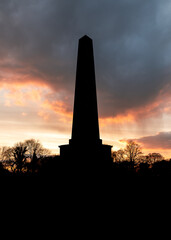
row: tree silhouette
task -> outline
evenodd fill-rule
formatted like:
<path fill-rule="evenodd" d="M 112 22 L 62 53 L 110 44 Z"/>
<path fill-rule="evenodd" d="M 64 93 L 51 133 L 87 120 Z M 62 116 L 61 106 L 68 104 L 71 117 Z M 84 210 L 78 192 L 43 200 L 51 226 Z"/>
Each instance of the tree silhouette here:
<path fill-rule="evenodd" d="M 148 162 L 153 163 L 157 162 L 155 161 L 160 161 L 164 159 L 164 157 L 159 153 L 149 153 L 147 156 L 147 158 Z"/>
<path fill-rule="evenodd" d="M 114 151 L 113 154 L 114 162 L 121 162 L 125 160 L 125 151 L 122 149 L 117 150 L 119 151 Z"/>
<path fill-rule="evenodd" d="M 14 147 L 0 147 L 0 176 L 47 176 L 45 177 L 54 176 L 71 176 L 72 172 L 68 171 L 65 164 L 63 164 L 59 156 L 55 155 L 49 155 L 50 151 L 42 146 L 42 144 L 38 140 L 30 139 L 23 142 L 20 142 L 14 145 Z M 163 160 L 161 153 L 150 153 L 147 155 L 142 156 L 141 146 L 133 141 L 129 141 L 124 149 L 113 152 L 114 161 L 112 169 L 109 174 L 112 174 L 112 176 L 121 176 L 125 177 L 130 176 L 171 176 L 171 161 Z"/>
<path fill-rule="evenodd" d="M 140 145 L 131 140 L 127 143 L 125 150 L 124 148 L 124 150 L 126 155 L 128 159 L 131 163 L 135 163 L 133 162 L 142 154 L 141 147 Z"/>
<path fill-rule="evenodd" d="M 40 140 L 30 139 L 29 140 L 25 140 L 24 143 L 27 148 L 27 156 L 30 160 L 31 161 L 29 165 L 28 163 L 28 167 L 29 171 L 34 172 L 36 172 L 38 169 L 40 164 L 40 160 L 45 157 L 49 155 L 50 155 L 50 150 L 43 147 L 43 145 L 38 141 Z"/>
<path fill-rule="evenodd" d="M 46 155 L 50 154 L 50 150 L 47 149 L 43 147 L 43 146 L 40 142 L 39 140 L 31 139 L 27 140 L 25 140 L 24 143 L 27 147 L 27 153 L 31 159 L 33 156 L 34 155 L 38 156 L 36 157 L 38 158 L 44 156 L 48 156 Z"/>
<path fill-rule="evenodd" d="M 4 166 L 13 172 L 19 173 L 24 172 L 34 172 L 38 171 L 38 169 L 41 163 L 40 162 L 42 159 L 50 155 L 50 150 L 47 149 L 43 147 L 39 140 L 31 139 L 27 140 L 23 141 L 25 142 L 20 142 L 15 144 L 14 147 L 1 147 L 0 150 L 0 160 L 4 162 Z"/>
<path fill-rule="evenodd" d="M 26 156 L 27 146 L 25 146 L 25 144 L 21 142 L 18 143 L 14 146 L 12 151 L 14 158 L 14 170 L 20 173 L 22 172 L 25 166 L 26 162 Z"/>

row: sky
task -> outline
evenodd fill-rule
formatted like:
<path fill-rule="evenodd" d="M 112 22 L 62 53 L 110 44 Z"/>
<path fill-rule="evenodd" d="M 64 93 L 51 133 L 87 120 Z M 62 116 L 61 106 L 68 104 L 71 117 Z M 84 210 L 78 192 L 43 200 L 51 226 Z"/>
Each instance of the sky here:
<path fill-rule="evenodd" d="M 100 135 L 103 143 L 112 145 L 114 150 L 124 148 L 127 140 L 132 139 L 142 146 L 144 154 L 151 152 L 159 152 L 167 158 L 171 157 L 171 18 L 171 0 L 121 0 L 117 1 L 109 0 L 0 0 L 0 7 L 0 119 L 0 146 L 11 146 L 17 142 L 32 138 L 39 139 L 44 146 L 50 149 L 54 153 L 59 153 L 58 145 L 67 144 L 71 136 L 73 103 L 74 97 L 76 67 L 78 44 L 78 39 L 86 34 L 93 39 L 96 74 Z"/>

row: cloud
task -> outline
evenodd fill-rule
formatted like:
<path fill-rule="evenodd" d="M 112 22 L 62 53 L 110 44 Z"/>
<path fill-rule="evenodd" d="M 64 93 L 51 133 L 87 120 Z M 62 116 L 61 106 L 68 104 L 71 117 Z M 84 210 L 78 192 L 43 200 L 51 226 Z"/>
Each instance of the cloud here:
<path fill-rule="evenodd" d="M 158 118 L 162 119 L 163 115 L 167 115 L 171 114 L 171 98 L 169 86 L 165 87 L 169 89 L 164 89 L 160 90 L 158 95 L 154 101 L 150 102 L 149 102 L 145 105 L 133 108 L 129 108 L 122 112 L 123 113 L 118 113 L 114 116 L 108 117 L 101 117 L 101 122 L 104 124 L 109 124 L 111 123 L 116 124 L 135 123 L 133 124 L 138 123 L 138 122 L 142 124 L 142 122 L 149 121 L 149 119 L 154 119 Z"/>
<path fill-rule="evenodd" d="M 102 118 L 119 119 L 118 116 L 123 116 L 132 115 L 140 109 L 144 113 L 140 116 L 144 117 L 147 106 L 155 105 L 159 98 L 161 89 L 170 95 L 171 61 L 171 44 L 169 40 L 171 38 L 170 25 L 171 18 L 170 13 L 171 5 L 169 0 L 162 2 L 158 0 L 145 1 L 135 0 L 128 1 L 122 0 L 118 1 L 108 0 L 80 1 L 74 0 L 70 1 L 56 0 L 29 1 L 25 0 L 9 0 L 0 2 L 0 27 L 1 31 L 0 44 L 0 52 L 1 56 L 0 65 L 0 82 L 7 81 L 11 83 L 20 82 L 37 82 L 48 85 L 57 92 L 61 92 L 65 91 L 66 95 L 73 101 L 75 79 L 75 72 L 78 40 L 82 35 L 87 34 L 94 39 L 94 43 L 95 59 L 97 82 L 99 106 L 99 113 Z M 149 113 L 153 113 L 156 108 L 152 108 Z M 60 101 L 65 101 L 62 94 Z M 71 105 L 69 111 L 73 111 Z M 159 115 L 161 110 L 157 108 Z"/>
<path fill-rule="evenodd" d="M 60 115 L 65 116 L 65 117 L 70 119 L 71 121 L 72 116 L 72 112 L 70 112 L 68 111 L 66 103 L 61 101 L 54 101 L 50 102 L 49 100 L 45 100 L 42 105 L 43 108 L 46 109 L 50 109 L 54 112 Z"/>
<path fill-rule="evenodd" d="M 142 144 L 145 149 L 171 149 L 171 132 L 160 132 L 156 134 L 157 135 L 143 137 L 136 139 L 131 139 L 133 140 L 140 144 Z M 126 142 L 130 140 L 130 139 L 128 140 L 121 140 L 121 142 L 127 141 Z"/>
<path fill-rule="evenodd" d="M 64 122 L 71 122 L 72 117 L 71 104 L 70 98 L 68 96 L 64 96 L 66 92 L 60 92 L 62 91 L 57 92 L 55 91 L 47 85 L 40 85 L 36 83 L 38 82 L 31 83 L 27 83 L 15 82 L 15 86 L 8 83 L 2 84 L 1 83 L 0 88 L 4 106 L 12 108 L 16 108 L 17 107 L 21 109 L 26 109 L 21 114 L 22 116 L 26 116 L 25 113 L 32 106 L 37 109 L 37 113 L 39 117 L 42 117 L 47 123 L 47 121 L 52 122 L 52 117 L 53 119 L 56 114 L 56 119 L 58 116 L 58 120 Z"/>
<path fill-rule="evenodd" d="M 59 108 L 57 105 L 57 99 L 60 99 L 60 93 L 53 92 L 53 89 L 44 86 L 36 85 L 36 82 L 30 85 L 28 84 L 19 82 L 14 85 L 8 84 L 1 84 L 0 89 L 0 97 L 1 119 L 0 117 L 1 129 L 2 135 L 0 140 L 2 145 L 4 136 L 7 134 L 11 135 L 16 134 L 16 131 L 23 132 L 23 136 L 20 135 L 21 138 L 26 137 L 30 134 L 30 135 L 39 132 L 39 135 L 45 133 L 53 133 L 58 138 L 57 134 L 69 134 L 71 126 L 71 119 L 68 115 L 67 105 L 67 101 L 68 97 L 64 98 L 66 102 L 59 101 Z M 19 135 L 14 136 L 20 141 Z"/>
<path fill-rule="evenodd" d="M 10 83 L 1 84 L 1 92 L 3 89 L 3 95 L 4 105 L 9 107 L 14 106 L 28 106 L 31 102 L 31 104 L 41 102 L 42 100 L 42 98 L 44 98 L 46 94 L 46 92 L 50 91 L 47 87 L 41 86 L 41 87 L 35 83 L 33 84 L 23 84 L 19 82 L 14 85 L 8 84 Z"/>

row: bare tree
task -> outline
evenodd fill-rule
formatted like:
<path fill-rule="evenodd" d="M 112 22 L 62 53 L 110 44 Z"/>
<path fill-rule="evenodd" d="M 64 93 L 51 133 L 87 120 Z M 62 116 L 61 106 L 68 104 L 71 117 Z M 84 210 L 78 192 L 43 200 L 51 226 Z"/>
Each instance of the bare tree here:
<path fill-rule="evenodd" d="M 28 171 L 35 172 L 38 168 L 41 159 L 48 156 L 51 152 L 47 149 L 43 147 L 39 140 L 31 139 L 27 140 L 23 141 L 25 142 L 20 142 L 15 144 L 14 147 L 1 147 L 0 150 L 0 159 L 1 161 L 5 161 L 5 166 L 11 171 L 19 173 L 19 172 Z"/>
<path fill-rule="evenodd" d="M 119 151 L 114 151 L 113 153 L 114 161 L 117 162 L 121 162 L 125 160 L 125 151 L 122 149 L 117 150 Z"/>
<path fill-rule="evenodd" d="M 38 141 L 40 140 L 30 139 L 29 140 L 25 140 L 24 143 L 27 148 L 27 153 L 31 159 L 32 159 L 35 154 L 37 158 L 38 158 L 49 155 L 50 154 L 50 150 L 47 149 L 43 147 L 43 145 Z"/>
<path fill-rule="evenodd" d="M 124 150 L 127 157 L 129 161 L 133 163 L 138 157 L 142 154 L 141 147 L 140 145 L 131 140 L 127 143 L 127 144 L 126 148 Z"/>
<path fill-rule="evenodd" d="M 148 161 L 151 163 L 155 163 L 156 161 L 160 161 L 164 159 L 164 157 L 159 153 L 149 153 L 147 156 Z"/>
<path fill-rule="evenodd" d="M 14 148 L 5 146 L 1 148 L 1 154 L 0 152 L 1 158 L 0 156 L 2 163 L 3 161 L 3 165 L 6 169 L 11 170 L 13 169 L 14 161 L 13 149 Z"/>
<path fill-rule="evenodd" d="M 38 141 L 40 140 L 30 139 L 29 140 L 25 140 L 24 143 L 27 148 L 27 157 L 30 158 L 31 162 L 29 166 L 29 168 L 31 172 L 35 172 L 37 170 L 40 163 L 40 160 L 45 157 L 49 155 L 50 155 L 50 150 L 47 149 L 43 147 L 43 145 Z"/>

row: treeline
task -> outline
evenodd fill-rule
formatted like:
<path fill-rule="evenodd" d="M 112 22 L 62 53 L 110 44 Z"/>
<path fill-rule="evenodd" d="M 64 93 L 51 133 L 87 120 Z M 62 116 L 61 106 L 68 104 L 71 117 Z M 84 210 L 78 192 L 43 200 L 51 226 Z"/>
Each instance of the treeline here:
<path fill-rule="evenodd" d="M 149 155 L 144 155 L 142 151 L 142 147 L 134 141 L 130 140 L 127 144 L 125 148 L 126 149 L 119 149 L 118 151 L 114 151 L 113 154 L 113 161 L 116 163 L 120 163 L 126 161 L 130 162 L 131 163 L 137 164 L 144 163 L 152 164 L 156 162 L 158 162 L 164 160 L 164 157 L 159 153 L 154 152 L 152 153 L 147 154 Z"/>
<path fill-rule="evenodd" d="M 0 147 L 0 176 L 42 176 L 57 176 L 64 173 L 66 167 L 58 155 L 52 155 L 49 149 L 44 148 L 42 144 L 38 140 L 30 139 L 23 142 L 16 143 L 13 147 Z M 129 141 L 124 149 L 112 152 L 113 164 L 111 171 L 113 177 L 118 176 L 123 176 L 121 177 L 130 176 L 171 176 L 171 160 L 164 160 L 164 157 L 159 153 L 150 153 L 147 155 L 143 155 L 141 146 L 133 141 Z M 76 170 L 79 171 L 79 166 Z"/>
<path fill-rule="evenodd" d="M 171 159 L 169 160 L 165 160 L 163 156 L 159 153 L 154 152 L 146 155 L 143 154 L 142 149 L 140 145 L 133 141 L 129 141 L 126 146 L 125 149 L 121 149 L 113 152 L 113 175 L 116 176 L 144 176 L 148 177 L 149 176 L 161 176 L 170 177 L 171 175 Z"/>
<path fill-rule="evenodd" d="M 9 173 L 11 175 L 22 175 L 35 174 L 39 172 L 42 165 L 43 160 L 47 159 L 50 155 L 51 153 L 49 149 L 44 148 L 42 144 L 38 140 L 32 139 L 28 139 L 30 140 L 26 140 L 23 142 L 16 143 L 13 147 L 7 147 L 5 146 L 0 148 L 0 159 L 1 163 L 0 168 L 0 174 L 5 174 Z"/>

